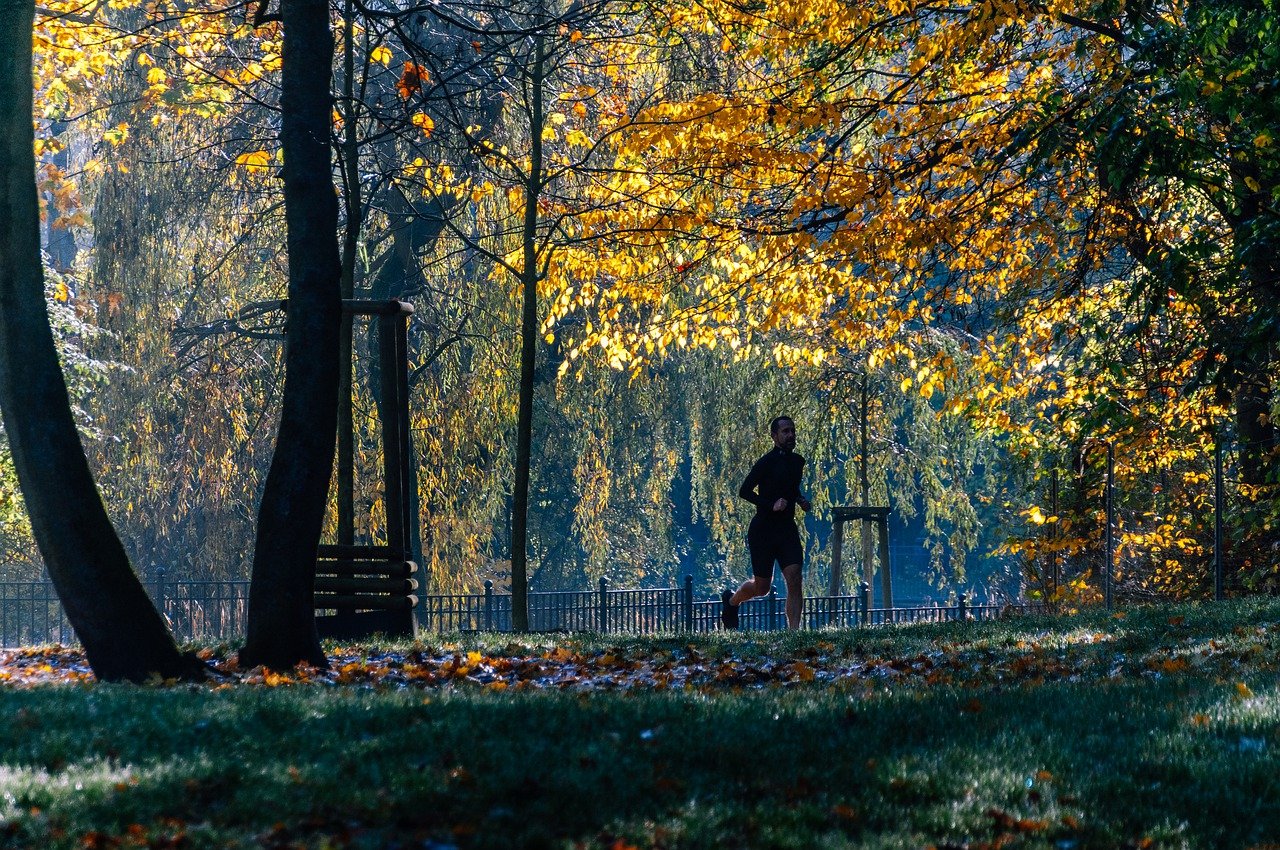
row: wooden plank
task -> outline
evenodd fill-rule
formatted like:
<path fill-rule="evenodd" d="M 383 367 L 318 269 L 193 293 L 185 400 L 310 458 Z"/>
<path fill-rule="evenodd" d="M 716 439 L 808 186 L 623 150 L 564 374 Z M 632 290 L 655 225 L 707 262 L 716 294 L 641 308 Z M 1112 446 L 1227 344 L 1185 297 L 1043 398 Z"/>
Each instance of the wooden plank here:
<path fill-rule="evenodd" d="M 356 545 L 322 544 L 318 547 L 317 556 L 322 559 L 381 560 L 388 561 L 403 560 L 406 554 L 403 550 L 390 546 Z"/>
<path fill-rule="evenodd" d="M 363 562 L 321 560 L 317 562 L 316 571 L 317 577 L 330 575 L 343 577 L 363 575 L 380 576 L 395 578 L 410 578 L 417 572 L 417 565 L 410 561 Z"/>
<path fill-rule="evenodd" d="M 412 578 L 333 577 L 328 576 L 318 576 L 315 583 L 316 592 L 367 594 L 376 594 L 409 595 L 418 588 L 418 582 Z"/>
<path fill-rule="evenodd" d="M 410 610 L 417 604 L 417 597 L 413 595 L 403 596 L 348 594 L 315 593 L 315 608 L 320 609 L 392 610 Z"/>

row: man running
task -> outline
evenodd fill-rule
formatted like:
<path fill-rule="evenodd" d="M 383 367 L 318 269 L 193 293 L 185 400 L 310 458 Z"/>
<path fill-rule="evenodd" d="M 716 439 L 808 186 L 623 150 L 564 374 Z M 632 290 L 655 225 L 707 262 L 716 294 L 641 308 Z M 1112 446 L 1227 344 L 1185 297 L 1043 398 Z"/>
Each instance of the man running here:
<path fill-rule="evenodd" d="M 739 605 L 750 599 L 767 595 L 771 588 L 775 562 L 780 565 L 786 584 L 786 615 L 789 629 L 799 629 L 802 609 L 802 576 L 803 548 L 795 521 L 795 506 L 799 505 L 806 512 L 810 510 L 810 502 L 800 494 L 800 486 L 805 460 L 793 450 L 796 443 L 796 425 L 790 416 L 781 415 L 771 421 L 770 432 L 776 447 L 755 463 L 739 490 L 740 496 L 756 505 L 756 512 L 749 526 L 747 537 L 753 576 L 731 595 L 726 591 L 723 598 L 722 623 L 727 630 L 739 628 Z"/>

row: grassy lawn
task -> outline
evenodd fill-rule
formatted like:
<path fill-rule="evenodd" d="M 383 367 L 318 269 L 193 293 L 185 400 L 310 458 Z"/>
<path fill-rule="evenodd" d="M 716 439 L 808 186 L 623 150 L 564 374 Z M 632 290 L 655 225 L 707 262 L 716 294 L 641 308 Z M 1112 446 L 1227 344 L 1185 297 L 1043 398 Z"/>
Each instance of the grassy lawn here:
<path fill-rule="evenodd" d="M 634 638 L 612 636 L 456 637 L 412 646 L 334 647 L 335 670 L 326 676 L 300 670 L 283 677 L 233 670 L 222 648 L 211 648 L 220 677 L 208 686 L 107 687 L 60 674 L 75 656 L 34 652 L 0 667 L 0 847 L 420 847 L 669 847 L 1206 847 L 1280 847 L 1280 605 L 1269 601 L 1134 609 L 1117 618 L 1100 613 L 974 624 L 772 635 Z"/>

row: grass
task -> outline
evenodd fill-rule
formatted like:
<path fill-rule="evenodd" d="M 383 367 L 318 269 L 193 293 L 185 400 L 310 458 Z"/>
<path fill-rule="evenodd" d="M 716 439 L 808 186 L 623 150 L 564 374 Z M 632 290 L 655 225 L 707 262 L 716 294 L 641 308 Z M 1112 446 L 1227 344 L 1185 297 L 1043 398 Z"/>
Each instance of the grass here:
<path fill-rule="evenodd" d="M 485 687 L 463 677 L 423 688 L 395 676 L 362 678 L 359 683 L 138 687 L 90 684 L 0 688 L 0 847 L 287 847 L 428 848 L 547 847 L 971 847 L 1099 848 L 1280 846 L 1280 604 L 1269 601 L 1134 609 L 1117 619 L 1100 612 L 1068 617 L 841 632 L 649 638 L 606 636 L 461 636 L 428 645 L 333 650 L 377 670 L 380 656 L 531 658 L 560 649 L 579 674 L 526 689 Z M 708 673 L 685 687 L 658 689 L 644 677 L 694 665 Z M 596 685 L 602 670 L 631 670 L 640 686 Z"/>

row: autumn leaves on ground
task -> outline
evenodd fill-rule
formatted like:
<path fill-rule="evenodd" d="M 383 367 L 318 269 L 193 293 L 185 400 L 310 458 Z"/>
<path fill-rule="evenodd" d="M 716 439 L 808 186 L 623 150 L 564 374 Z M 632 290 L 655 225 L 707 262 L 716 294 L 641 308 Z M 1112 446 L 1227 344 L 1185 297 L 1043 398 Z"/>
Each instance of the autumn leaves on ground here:
<path fill-rule="evenodd" d="M 229 647 L 205 647 L 212 673 L 206 685 L 107 686 L 95 683 L 77 652 L 63 648 L 1 652 L 0 847 L 714 847 L 1262 847 L 1280 835 L 1275 751 L 1280 745 L 1280 604 L 1250 602 L 894 629 L 646 638 L 583 636 L 471 636 L 383 646 L 331 647 L 332 670 L 240 670 Z"/>

